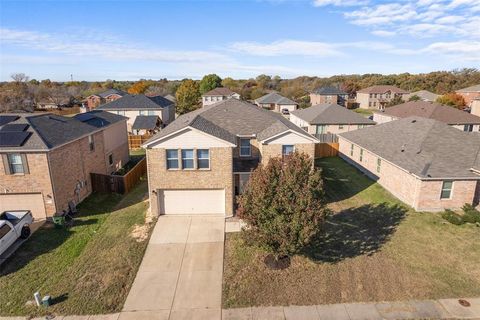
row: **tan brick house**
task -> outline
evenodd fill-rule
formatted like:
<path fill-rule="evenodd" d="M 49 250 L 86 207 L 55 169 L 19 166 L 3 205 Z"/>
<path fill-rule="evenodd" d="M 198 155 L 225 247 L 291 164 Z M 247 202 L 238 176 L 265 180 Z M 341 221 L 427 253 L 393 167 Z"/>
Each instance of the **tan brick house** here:
<path fill-rule="evenodd" d="M 305 152 L 313 158 L 316 139 L 280 115 L 260 108 L 247 102 L 231 98 L 181 116 L 149 140 L 144 146 L 147 151 L 148 176 L 151 211 L 160 214 L 213 214 L 231 216 L 234 211 L 234 203 L 235 195 L 241 194 L 252 170 L 256 168 L 260 162 L 266 162 L 271 157 L 286 155 L 294 151 Z"/>
<path fill-rule="evenodd" d="M 417 117 L 411 117 L 390 122 L 365 129 L 339 134 L 340 155 L 343 159 L 358 168 L 381 185 L 399 199 L 418 211 L 440 211 L 447 208 L 452 209 L 459 209 L 466 203 L 478 205 L 480 170 L 480 135 L 463 132 L 436 120 Z"/>
<path fill-rule="evenodd" d="M 373 120 L 379 124 L 413 116 L 416 116 L 433 119 L 447 124 L 460 130 L 468 132 L 480 132 L 480 117 L 458 109 L 448 106 L 433 102 L 421 101 L 412 101 L 387 108 L 381 111 L 374 111 Z"/>
<path fill-rule="evenodd" d="M 90 111 L 95 109 L 102 104 L 117 100 L 127 94 L 126 92 L 120 90 L 114 89 L 110 89 L 106 91 L 101 93 L 91 95 L 87 97 L 85 101 L 87 110 Z"/>
<path fill-rule="evenodd" d="M 456 91 L 456 93 L 460 95 L 464 98 L 465 102 L 466 105 L 470 107 L 472 103 L 475 99 L 480 98 L 480 84 L 461 89 Z"/>
<path fill-rule="evenodd" d="M 329 134 L 337 134 L 363 128 L 370 126 L 375 125 L 375 122 L 341 106 L 336 104 L 320 104 L 304 109 L 300 109 L 291 113 L 289 120 L 309 133 L 314 135 Z"/>
<path fill-rule="evenodd" d="M 356 101 L 359 105 L 360 108 L 367 109 L 372 109 L 383 110 L 387 104 L 395 98 L 398 97 L 402 98 L 404 100 L 409 94 L 409 92 L 394 86 L 388 85 L 377 85 L 373 86 L 359 90 L 356 94 Z"/>
<path fill-rule="evenodd" d="M 310 102 L 312 106 L 322 104 L 337 104 L 345 107 L 347 103 L 348 97 L 348 93 L 345 92 L 336 87 L 330 86 L 322 87 L 316 89 L 310 93 Z"/>
<path fill-rule="evenodd" d="M 121 168 L 129 160 L 126 126 L 126 118 L 101 111 L 94 111 L 70 118 L 49 114 L 8 114 L 0 116 L 0 212 L 7 210 L 31 210 L 36 219 L 44 219 L 68 208 L 68 202 L 79 203 L 92 192 L 90 177 L 90 172 L 108 174 Z"/>

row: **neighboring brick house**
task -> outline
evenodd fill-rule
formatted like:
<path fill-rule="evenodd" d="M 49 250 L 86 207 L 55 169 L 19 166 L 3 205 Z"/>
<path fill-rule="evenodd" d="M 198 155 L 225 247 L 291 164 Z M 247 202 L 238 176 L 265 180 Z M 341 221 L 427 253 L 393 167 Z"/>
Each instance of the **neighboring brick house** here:
<path fill-rule="evenodd" d="M 404 99 L 406 101 L 413 97 L 418 97 L 420 101 L 435 102 L 441 96 L 439 95 L 434 93 L 426 90 L 421 90 L 419 91 L 413 92 L 405 96 Z"/>
<path fill-rule="evenodd" d="M 388 85 L 376 85 L 378 86 L 373 86 L 357 91 L 356 96 L 356 101 L 359 105 L 360 108 L 367 109 L 376 109 L 380 110 L 384 109 L 387 104 L 392 101 L 395 97 L 399 97 L 405 100 L 409 92 L 401 89 L 394 86 Z"/>
<path fill-rule="evenodd" d="M 238 93 L 234 92 L 227 88 L 223 87 L 219 87 L 207 92 L 202 95 L 202 107 L 206 106 L 231 98 L 240 99 L 240 95 Z"/>
<path fill-rule="evenodd" d="M 36 219 L 44 219 L 67 208 L 70 201 L 77 205 L 92 192 L 90 173 L 110 174 L 125 165 L 129 159 L 126 125 L 126 118 L 105 112 L 94 111 L 73 117 L 65 117 L 49 114 L 12 114 L 0 115 L 0 212 L 7 210 L 31 210 Z"/>
<path fill-rule="evenodd" d="M 312 106 L 322 104 L 337 104 L 345 107 L 348 99 L 348 93 L 345 92 L 336 87 L 328 86 L 316 89 L 310 93 L 310 102 Z"/>
<path fill-rule="evenodd" d="M 284 97 L 276 92 L 272 92 L 259 98 L 254 101 L 256 105 L 265 109 L 285 114 L 288 114 L 294 111 L 298 108 L 298 104 L 294 101 L 285 97 Z"/>
<path fill-rule="evenodd" d="M 428 118 L 443 122 L 462 131 L 471 132 L 476 132 L 480 131 L 480 117 L 474 115 L 464 111 L 448 106 L 437 103 L 421 101 L 412 101 L 390 107 L 389 107 L 382 111 L 378 111 L 374 112 L 373 120 L 378 123 L 383 123 L 413 116 Z"/>
<path fill-rule="evenodd" d="M 307 153 L 310 157 L 314 157 L 316 139 L 280 115 L 260 108 L 247 102 L 231 98 L 183 115 L 153 137 L 144 145 L 146 149 L 149 190 L 151 211 L 160 214 L 214 214 L 232 216 L 234 211 L 235 195 L 241 194 L 244 186 L 253 170 L 261 163 L 266 163 L 270 158 L 289 154 L 294 151 Z"/>
<path fill-rule="evenodd" d="M 419 117 L 410 117 L 361 130 L 340 134 L 339 139 L 340 156 L 345 160 L 358 168 L 381 185 L 399 199 L 418 211 L 441 211 L 447 209 L 460 209 L 465 203 L 478 205 L 480 170 L 480 157 L 479 153 L 480 135 L 462 132 L 436 120 Z"/>
<path fill-rule="evenodd" d="M 457 94 L 461 95 L 464 99 L 465 100 L 465 104 L 470 107 L 472 103 L 476 98 L 480 98 L 480 84 L 461 89 L 456 91 Z"/>
<path fill-rule="evenodd" d="M 95 109 L 102 104 L 117 100 L 127 94 L 126 92 L 119 90 L 114 89 L 110 89 L 106 91 L 98 94 L 94 94 L 87 97 L 86 100 L 86 106 L 88 111 L 94 110 Z"/>
<path fill-rule="evenodd" d="M 128 118 L 127 122 L 128 132 L 134 134 L 140 134 L 147 130 L 153 130 L 161 128 L 167 125 L 175 119 L 175 103 L 161 96 L 156 96 L 136 95 L 126 94 L 121 98 L 102 105 L 96 109 L 107 111 L 116 114 L 124 116 Z M 155 123 L 159 124 L 158 128 L 153 129 L 149 126 L 147 127 L 139 127 L 140 123 L 137 123 L 134 128 L 134 125 L 138 116 L 145 116 L 156 117 L 157 121 Z M 149 122 L 141 122 L 141 124 L 150 124 L 155 121 L 150 120 Z"/>
<path fill-rule="evenodd" d="M 296 125 L 302 128 L 309 133 L 315 135 L 327 134 L 329 133 L 336 134 L 359 129 L 370 126 L 375 125 L 375 122 L 341 106 L 336 104 L 320 104 L 304 109 L 300 109 L 293 112 L 290 116 L 290 120 Z"/>

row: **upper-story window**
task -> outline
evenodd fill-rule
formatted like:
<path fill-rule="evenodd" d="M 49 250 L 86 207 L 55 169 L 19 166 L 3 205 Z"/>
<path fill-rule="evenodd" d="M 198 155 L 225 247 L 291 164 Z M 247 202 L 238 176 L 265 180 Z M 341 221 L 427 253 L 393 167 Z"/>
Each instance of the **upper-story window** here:
<path fill-rule="evenodd" d="M 360 149 L 359 160 L 361 163 L 363 160 L 363 154 L 364 150 L 362 149 Z"/>
<path fill-rule="evenodd" d="M 209 149 L 197 149 L 197 168 L 200 169 L 209 169 L 210 167 Z"/>
<path fill-rule="evenodd" d="M 351 144 L 350 151 L 350 156 L 353 156 L 354 154 L 354 144 Z"/>
<path fill-rule="evenodd" d="M 442 186 L 440 199 L 450 199 L 453 187 L 453 181 L 443 181 Z"/>
<path fill-rule="evenodd" d="M 466 124 L 465 126 L 464 124 L 464 128 L 463 131 L 468 132 L 472 132 L 473 130 L 473 125 L 471 124 Z"/>
<path fill-rule="evenodd" d="M 147 115 L 151 116 L 155 115 L 155 111 L 153 110 L 148 110 L 147 113 Z"/>
<path fill-rule="evenodd" d="M 344 125 L 342 124 L 341 123 L 338 127 L 339 130 L 343 130 L 344 129 Z"/>
<path fill-rule="evenodd" d="M 95 150 L 95 146 L 94 139 L 93 135 L 89 135 L 88 137 L 89 149 L 90 151 L 94 151 Z"/>
<path fill-rule="evenodd" d="M 139 110 L 139 115 L 147 115 L 148 111 L 147 113 L 147 110 Z"/>
<path fill-rule="evenodd" d="M 373 98 L 373 94 L 371 92 L 369 96 L 371 98 Z"/>
<path fill-rule="evenodd" d="M 167 149 L 166 152 L 166 157 L 167 169 L 179 169 L 178 152 L 178 150 L 176 149 Z"/>
<path fill-rule="evenodd" d="M 120 110 L 115 112 L 118 113 L 116 114 L 123 116 L 125 116 L 125 111 L 124 110 Z"/>
<path fill-rule="evenodd" d="M 194 169 L 194 150 L 192 149 L 183 149 L 182 151 L 181 149 L 182 159 L 182 169 Z"/>
<path fill-rule="evenodd" d="M 377 173 L 380 173 L 381 169 L 381 158 L 377 158 L 377 165 L 376 169 Z"/>
<path fill-rule="evenodd" d="M 240 139 L 240 156 L 242 156 L 246 157 L 251 156 L 251 146 L 250 139 Z"/>
<path fill-rule="evenodd" d="M 282 148 L 282 156 L 287 156 L 291 154 L 295 151 L 294 145 L 283 145 Z"/>
<path fill-rule="evenodd" d="M 4 155 L 4 161 L 5 173 L 8 174 L 24 174 L 29 173 L 26 159 L 25 155 L 16 153 L 14 153 L 10 154 Z"/>

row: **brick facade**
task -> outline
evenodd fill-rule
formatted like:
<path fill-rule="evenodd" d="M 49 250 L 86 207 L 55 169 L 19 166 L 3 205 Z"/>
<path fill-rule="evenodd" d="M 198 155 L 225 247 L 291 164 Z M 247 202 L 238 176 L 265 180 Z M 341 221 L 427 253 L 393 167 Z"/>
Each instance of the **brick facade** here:
<path fill-rule="evenodd" d="M 225 211 L 227 215 L 233 215 L 233 196 L 234 192 L 233 179 L 233 171 L 232 152 L 233 148 L 228 147 L 222 148 L 210 148 L 210 170 L 167 170 L 166 165 L 166 150 L 162 148 L 147 149 L 147 166 L 151 212 L 154 213 L 159 213 L 158 202 L 158 195 L 152 191 L 160 189 L 225 189 Z"/>
<path fill-rule="evenodd" d="M 265 145 L 261 145 L 261 153 L 262 155 L 261 160 L 263 164 L 268 163 L 269 159 L 275 157 L 282 156 L 282 144 L 267 144 Z M 307 153 L 305 154 L 309 155 L 313 160 L 315 155 L 315 143 L 310 143 L 308 144 L 294 144 L 295 151 L 302 153 Z"/>
<path fill-rule="evenodd" d="M 439 199 L 443 181 L 421 180 L 413 175 L 368 151 L 363 149 L 362 161 L 360 161 L 360 146 L 354 144 L 353 157 L 351 154 L 351 143 L 339 136 L 339 153 L 341 158 L 358 168 L 368 176 L 374 180 L 400 200 L 418 211 L 441 211 L 445 209 L 459 209 L 466 203 L 474 204 L 478 197 L 476 193 L 478 182 L 477 180 L 458 180 L 454 181 L 451 199 Z M 381 159 L 380 170 L 377 170 L 378 159 Z"/>

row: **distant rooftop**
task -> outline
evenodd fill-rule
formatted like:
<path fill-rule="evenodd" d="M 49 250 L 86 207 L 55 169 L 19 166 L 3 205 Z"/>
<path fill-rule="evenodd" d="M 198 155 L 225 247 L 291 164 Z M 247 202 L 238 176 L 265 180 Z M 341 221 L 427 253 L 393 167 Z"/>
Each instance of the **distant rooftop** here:
<path fill-rule="evenodd" d="M 410 93 L 407 91 L 394 86 L 388 85 L 374 85 L 376 86 L 367 87 L 356 92 L 359 93 L 374 93 L 381 94 L 385 93 L 389 91 L 393 93 L 404 94 Z"/>
<path fill-rule="evenodd" d="M 276 92 L 272 92 L 272 93 L 267 94 L 255 100 L 256 103 L 265 104 L 269 104 L 288 105 L 296 105 L 298 104 L 294 101 L 283 96 Z"/>
<path fill-rule="evenodd" d="M 97 110 L 134 110 L 161 109 L 170 106 L 174 104 L 173 102 L 161 96 L 155 96 L 151 97 L 139 94 L 139 95 L 126 94 L 122 97 L 114 101 L 109 102 L 98 107 Z"/>
<path fill-rule="evenodd" d="M 480 93 L 480 84 L 476 85 L 465 88 L 458 90 L 456 91 L 459 92 L 466 93 L 471 92 L 469 93 L 475 92 Z"/>
<path fill-rule="evenodd" d="M 234 92 L 229 89 L 225 87 L 218 87 L 214 89 L 207 92 L 202 95 L 205 96 L 230 96 L 236 93 Z"/>
<path fill-rule="evenodd" d="M 291 112 L 291 114 L 311 124 L 369 124 L 373 125 L 375 122 L 341 106 L 336 104 L 320 104 L 304 109 L 299 109 Z"/>
<path fill-rule="evenodd" d="M 312 93 L 320 95 L 347 95 L 347 93 L 343 91 L 336 87 L 330 86 L 324 86 L 326 87 L 321 87 L 314 90 Z"/>

